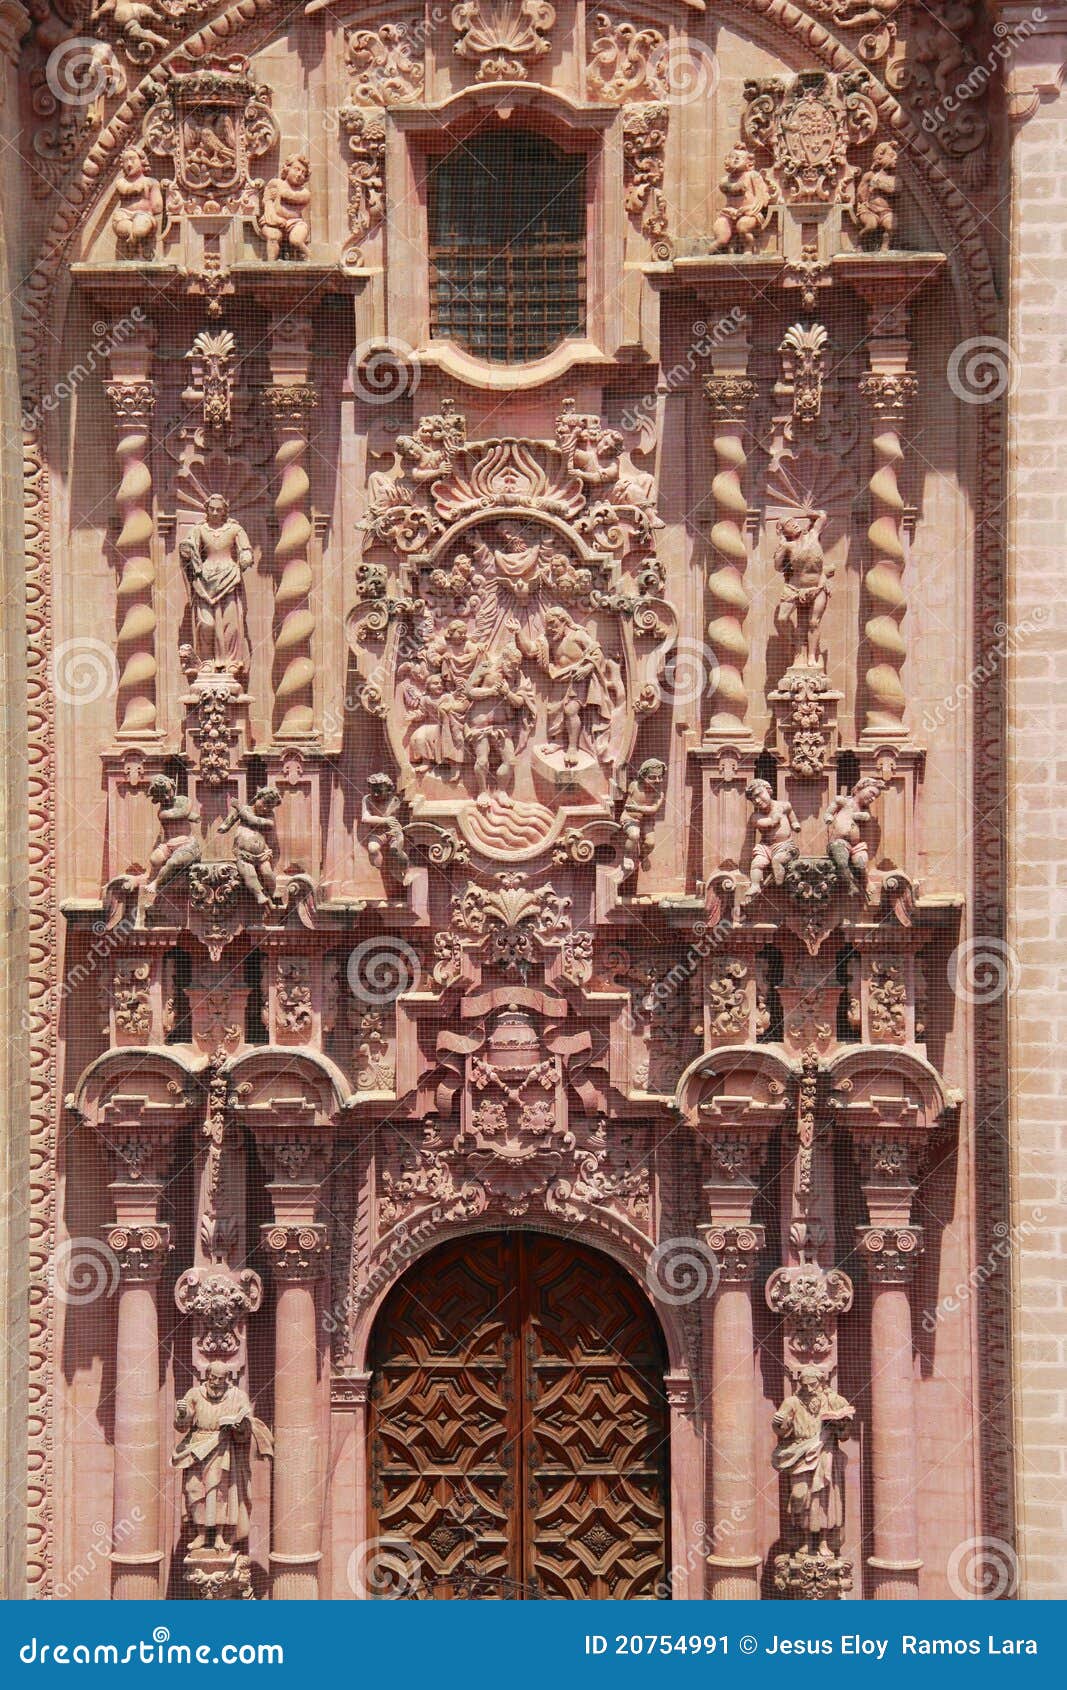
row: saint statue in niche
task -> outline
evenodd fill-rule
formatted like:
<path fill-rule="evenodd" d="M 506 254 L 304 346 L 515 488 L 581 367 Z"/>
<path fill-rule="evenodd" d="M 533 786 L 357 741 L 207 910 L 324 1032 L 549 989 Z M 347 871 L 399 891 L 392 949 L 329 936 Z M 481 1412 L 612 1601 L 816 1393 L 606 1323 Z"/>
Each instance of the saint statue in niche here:
<path fill-rule="evenodd" d="M 793 667 L 817 669 L 822 667 L 819 645 L 819 632 L 829 601 L 834 566 L 826 561 L 821 537 L 828 520 L 827 511 L 807 509 L 779 521 L 780 542 L 774 554 L 774 566 L 784 577 L 785 591 L 774 616 L 778 627 L 789 626 L 794 630 Z"/>
<path fill-rule="evenodd" d="M 779 1443 L 771 1458 L 776 1471 L 786 1474 L 790 1485 L 789 1517 L 801 1535 L 801 1548 L 808 1553 L 833 1558 L 837 1547 L 830 1540 L 844 1522 L 844 1477 L 845 1457 L 839 1445 L 851 1435 L 855 1408 L 829 1387 L 818 1367 L 802 1367 L 797 1376 L 795 1393 L 785 1399 L 771 1422 Z"/>
<path fill-rule="evenodd" d="M 549 754 L 563 749 L 565 766 L 577 765 L 580 750 L 599 760 L 614 714 L 625 703 L 625 688 L 618 662 L 606 656 L 594 634 L 579 625 L 563 607 L 553 607 L 544 614 L 544 634 L 534 650 L 548 678 L 563 685 L 560 695 L 550 701 L 547 714 L 548 740 L 544 748 Z"/>
<path fill-rule="evenodd" d="M 195 657 L 201 667 L 246 677 L 250 654 L 247 630 L 243 574 L 252 564 L 254 555 L 246 530 L 229 515 L 229 502 L 220 493 L 208 498 L 203 520 L 195 526 L 180 547 L 180 556 L 189 589 Z"/>
<path fill-rule="evenodd" d="M 195 1528 L 189 1551 L 211 1548 L 223 1554 L 248 1538 L 252 1446 L 262 1458 L 271 1458 L 274 1446 L 269 1428 L 253 1415 L 251 1402 L 246 1393 L 233 1383 L 224 1363 L 216 1361 L 209 1364 L 202 1382 L 194 1386 L 175 1406 L 175 1427 L 182 1435 L 172 1455 L 172 1465 L 182 1473 L 185 1515 Z"/>

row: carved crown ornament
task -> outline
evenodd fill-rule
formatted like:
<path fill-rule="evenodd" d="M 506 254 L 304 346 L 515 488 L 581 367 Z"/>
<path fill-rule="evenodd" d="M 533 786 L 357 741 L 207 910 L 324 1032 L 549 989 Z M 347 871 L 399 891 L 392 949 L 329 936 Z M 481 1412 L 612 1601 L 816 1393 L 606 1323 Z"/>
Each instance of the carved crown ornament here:
<path fill-rule="evenodd" d="M 168 67 L 162 77 L 159 96 L 144 115 L 143 130 L 144 144 L 153 155 L 172 160 L 174 175 L 167 187 L 167 212 L 191 215 L 258 214 L 263 181 L 253 175 L 253 165 L 278 142 L 279 132 L 273 115 L 270 89 L 253 81 L 246 58 L 236 55 L 211 61 L 192 70 Z"/>
<path fill-rule="evenodd" d="M 675 612 L 659 594 L 663 574 L 655 557 L 656 513 L 652 476 L 630 464 L 621 434 L 566 403 L 553 440 L 502 438 L 468 441 L 465 419 L 449 405 L 419 419 L 412 434 L 396 439 L 392 468 L 369 475 L 366 558 L 360 574 L 362 597 L 347 622 L 368 706 L 382 716 L 399 771 L 399 787 L 415 824 L 457 825 L 468 846 L 490 858 L 519 861 L 549 847 L 564 831 L 620 813 L 618 825 L 635 848 L 658 798 L 650 762 L 641 767 L 647 794 L 619 783 L 634 750 L 639 721 L 660 703 L 659 679 L 678 626 Z"/>

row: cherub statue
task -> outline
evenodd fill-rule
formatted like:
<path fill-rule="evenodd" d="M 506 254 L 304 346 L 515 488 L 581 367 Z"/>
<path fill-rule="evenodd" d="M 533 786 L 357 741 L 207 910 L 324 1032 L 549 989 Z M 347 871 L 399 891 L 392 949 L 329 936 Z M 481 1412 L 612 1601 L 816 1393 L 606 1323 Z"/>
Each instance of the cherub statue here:
<path fill-rule="evenodd" d="M 185 1516 L 195 1529 L 189 1545 L 190 1552 L 209 1548 L 224 1554 L 248 1539 L 252 1446 L 262 1458 L 272 1458 L 273 1442 L 268 1427 L 253 1414 L 250 1399 L 232 1380 L 224 1362 L 210 1362 L 203 1379 L 181 1398 L 175 1408 L 175 1427 L 182 1435 L 171 1457 L 173 1467 L 182 1472 Z"/>
<path fill-rule="evenodd" d="M 169 44 L 165 36 L 146 26 L 160 21 L 158 8 L 148 0 L 98 0 L 90 16 L 90 23 L 98 25 L 109 17 L 113 19 L 116 31 L 121 35 L 130 59 L 139 64 L 146 64 L 158 53 L 165 51 Z"/>
<path fill-rule="evenodd" d="M 640 766 L 634 779 L 630 781 L 620 817 L 624 838 L 621 880 L 625 880 L 635 873 L 639 864 L 645 867 L 654 843 L 653 819 L 661 809 L 664 801 L 665 764 L 660 759 L 646 759 Z"/>
<path fill-rule="evenodd" d="M 174 780 L 159 774 L 148 784 L 148 795 L 158 810 L 160 835 L 149 857 L 149 866 L 153 873 L 145 883 L 145 892 L 155 895 L 202 857 L 202 845 L 191 829 L 200 819 L 189 797 L 178 793 Z"/>
<path fill-rule="evenodd" d="M 292 155 L 283 162 L 278 176 L 267 181 L 263 189 L 260 228 L 266 243 L 267 262 L 279 261 L 285 247 L 291 257 L 305 259 L 310 255 L 310 232 L 308 212 L 311 196 L 309 187 L 310 167 L 306 155 L 300 153 Z"/>
<path fill-rule="evenodd" d="M 866 894 L 869 856 L 869 846 L 862 833 L 863 826 L 872 820 L 871 806 L 884 790 L 884 783 L 879 776 L 862 776 L 849 794 L 839 794 L 825 814 L 824 820 L 828 828 L 828 854 L 835 865 L 839 881 L 844 887 Z"/>
<path fill-rule="evenodd" d="M 858 228 L 858 238 L 861 245 L 888 250 L 894 226 L 894 207 L 892 202 L 897 190 L 897 145 L 893 142 L 884 142 L 875 147 L 871 167 L 860 178 L 856 188 L 853 216 Z"/>
<path fill-rule="evenodd" d="M 795 633 L 793 667 L 820 668 L 819 631 L 829 600 L 834 566 L 826 561 L 821 537 L 828 520 L 828 512 L 806 508 L 796 516 L 783 519 L 778 523 L 780 542 L 774 554 L 774 566 L 784 577 L 785 593 L 775 612 L 777 626 L 791 625 Z"/>
<path fill-rule="evenodd" d="M 365 842 L 368 855 L 374 867 L 384 874 L 387 856 L 401 878 L 410 866 L 402 823 L 399 818 L 402 807 L 402 800 L 391 777 L 384 773 L 374 773 L 369 776 L 361 807 L 361 823 L 369 830 Z"/>
<path fill-rule="evenodd" d="M 221 834 L 236 828 L 233 844 L 233 856 L 242 881 L 259 906 L 267 905 L 275 900 L 276 878 L 272 862 L 273 851 L 268 836 L 273 832 L 275 811 L 281 802 L 281 794 L 275 786 L 267 785 L 258 790 L 250 804 L 234 804 L 218 829 Z"/>
<path fill-rule="evenodd" d="M 769 781 L 757 779 L 747 785 L 745 797 L 753 805 L 756 836 L 749 870 L 750 896 L 754 898 L 762 888 L 765 874 L 769 869 L 774 885 L 782 886 L 788 865 L 799 854 L 794 836 L 800 832 L 800 824 L 789 801 L 775 799 Z"/>
<path fill-rule="evenodd" d="M 820 1369 L 806 1365 L 797 1374 L 795 1392 L 787 1397 L 771 1421 L 779 1443 L 771 1458 L 776 1471 L 786 1474 L 790 1484 L 789 1517 L 802 1538 L 801 1549 L 831 1560 L 838 1551 L 832 1535 L 838 1533 L 844 1521 L 844 1477 L 845 1457 L 839 1445 L 851 1435 L 855 1408 L 829 1387 Z"/>
<path fill-rule="evenodd" d="M 229 515 L 229 503 L 222 494 L 214 494 L 207 499 L 204 519 L 193 528 L 178 550 L 188 583 L 192 616 L 194 649 L 197 660 L 203 666 L 242 676 L 247 674 L 249 655 L 243 575 L 254 561 L 254 552 L 244 527 Z"/>
<path fill-rule="evenodd" d="M 771 186 L 756 167 L 753 155 L 745 146 L 737 145 L 726 155 L 720 189 L 726 202 L 713 223 L 714 250 L 750 252 L 754 250 L 757 236 L 767 225 L 774 196 Z"/>
<path fill-rule="evenodd" d="M 143 154 L 137 147 L 128 147 L 123 152 L 115 189 L 119 201 L 110 222 L 122 255 L 146 259 L 153 256 L 162 225 L 164 209 L 164 194 L 160 181 L 148 172 Z"/>

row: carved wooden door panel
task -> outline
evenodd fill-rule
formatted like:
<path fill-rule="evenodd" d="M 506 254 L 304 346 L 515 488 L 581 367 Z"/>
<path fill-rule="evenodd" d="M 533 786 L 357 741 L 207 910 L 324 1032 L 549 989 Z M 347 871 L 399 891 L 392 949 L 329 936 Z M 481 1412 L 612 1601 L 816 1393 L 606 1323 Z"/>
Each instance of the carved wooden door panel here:
<path fill-rule="evenodd" d="M 406 1277 L 381 1313 L 375 1335 L 370 1443 L 372 1530 L 387 1557 L 409 1570 L 388 1592 L 423 1598 L 652 1598 L 666 1572 L 668 1423 L 663 1387 L 665 1360 L 660 1334 L 637 1289 L 606 1259 L 557 1239 L 519 1233 L 458 1241 L 433 1254 Z"/>

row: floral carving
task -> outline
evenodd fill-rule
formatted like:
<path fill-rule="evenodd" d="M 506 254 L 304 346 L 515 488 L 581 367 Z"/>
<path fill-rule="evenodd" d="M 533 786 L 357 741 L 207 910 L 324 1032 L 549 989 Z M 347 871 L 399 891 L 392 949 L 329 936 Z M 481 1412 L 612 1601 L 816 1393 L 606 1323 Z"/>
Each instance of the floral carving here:
<path fill-rule="evenodd" d="M 876 961 L 872 964 L 868 990 L 868 1016 L 871 1039 L 883 1042 L 902 1043 L 906 1036 L 906 1014 L 907 990 L 896 965 Z"/>
<path fill-rule="evenodd" d="M 360 263 L 362 247 L 380 226 L 385 210 L 385 126 L 380 116 L 354 106 L 345 106 L 339 113 L 341 127 L 346 135 L 350 162 L 348 172 L 348 214 L 349 238 L 341 257 L 347 265 Z"/>
<path fill-rule="evenodd" d="M 204 1358 L 227 1359 L 237 1354 L 241 1346 L 240 1329 L 248 1316 L 261 1308 L 263 1286 L 259 1276 L 249 1268 L 238 1272 L 194 1269 L 182 1274 L 175 1285 L 175 1301 L 181 1313 L 195 1316 L 203 1327 L 197 1346 Z"/>
<path fill-rule="evenodd" d="M 667 39 L 661 31 L 651 26 L 642 26 L 625 19 L 616 19 L 606 11 L 599 11 L 593 18 L 587 52 L 586 82 L 589 96 L 598 100 L 620 103 L 630 100 L 663 100 L 669 93 L 668 77 Z"/>
<path fill-rule="evenodd" d="M 556 21 L 555 8 L 545 0 L 462 0 L 452 8 L 452 23 L 457 35 L 453 50 L 458 56 L 476 62 L 478 81 L 523 80 L 529 75 L 525 60 L 542 58 L 551 48 L 549 34 Z"/>
<path fill-rule="evenodd" d="M 295 1038 L 304 1039 L 310 1034 L 313 1024 L 312 995 L 309 964 L 305 959 L 282 959 L 278 965 L 277 1005 L 280 1027 Z"/>
<path fill-rule="evenodd" d="M 345 33 L 346 60 L 350 75 L 350 97 L 355 105 L 379 107 L 420 101 L 424 96 L 425 74 L 420 20 L 413 18 L 409 21 L 384 23 L 377 29 L 348 29 Z"/>
<path fill-rule="evenodd" d="M 747 970 L 743 962 L 726 962 L 719 972 L 706 980 L 704 990 L 709 1029 L 716 1037 L 735 1037 L 747 1033 L 749 1016 L 746 987 Z"/>
<path fill-rule="evenodd" d="M 152 1019 L 149 985 L 151 974 L 151 963 L 130 961 L 119 965 L 114 975 L 112 989 L 115 1023 L 123 1032 L 139 1037 L 147 1035 L 151 1029 Z"/>
<path fill-rule="evenodd" d="M 789 1351 L 794 1363 L 821 1362 L 831 1355 L 833 1348 L 832 1333 L 838 1317 L 848 1312 L 852 1305 L 853 1289 L 850 1278 L 840 1269 L 825 1270 L 812 1262 L 794 1267 L 777 1269 L 767 1281 L 766 1296 L 768 1307 L 786 1321 Z"/>
<path fill-rule="evenodd" d="M 663 191 L 668 110 L 665 105 L 651 104 L 628 107 L 624 118 L 623 151 L 625 178 L 625 210 L 650 245 L 653 259 L 668 262 L 673 256 L 673 245 L 668 236 L 669 221 L 666 197 Z"/>

